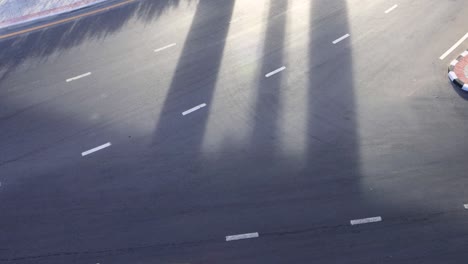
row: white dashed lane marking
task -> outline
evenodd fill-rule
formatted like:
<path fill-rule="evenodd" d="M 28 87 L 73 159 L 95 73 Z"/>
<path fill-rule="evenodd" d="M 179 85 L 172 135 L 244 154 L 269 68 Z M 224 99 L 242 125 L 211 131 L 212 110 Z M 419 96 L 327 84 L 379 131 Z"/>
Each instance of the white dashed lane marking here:
<path fill-rule="evenodd" d="M 346 34 L 341 37 L 337 39 L 332 42 L 334 44 L 336 44 L 350 37 L 350 34 Z"/>
<path fill-rule="evenodd" d="M 183 112 L 182 115 L 184 116 L 196 111 L 207 106 L 206 105 L 204 102 L 203 104 L 201 104 L 190 109 Z"/>
<path fill-rule="evenodd" d="M 385 11 L 385 14 L 387 14 L 391 12 L 397 8 L 398 6 L 396 3 L 395 5 L 391 7 Z"/>
<path fill-rule="evenodd" d="M 287 68 L 284 66 L 281 67 L 273 71 L 266 74 L 265 77 L 268 78 L 280 72 L 285 70 Z"/>
<path fill-rule="evenodd" d="M 382 221 L 382 217 L 378 216 L 379 217 L 373 217 L 361 219 L 352 220 L 350 221 L 351 225 L 356 225 L 372 223 L 378 222 Z"/>
<path fill-rule="evenodd" d="M 231 241 L 240 240 L 246 239 L 257 238 L 259 237 L 259 233 L 257 232 L 253 233 L 250 233 L 234 235 L 226 236 L 226 240 L 227 242 Z"/>
<path fill-rule="evenodd" d="M 154 50 L 154 52 L 160 52 L 162 51 L 170 48 L 176 46 L 176 43 L 171 43 L 173 44 L 170 44 L 160 48 Z"/>
<path fill-rule="evenodd" d="M 467 209 L 468 209 L 468 204 L 464 204 L 464 208 Z"/>
<path fill-rule="evenodd" d="M 438 59 L 443 60 L 449 55 L 458 47 L 467 39 L 468 39 L 468 33 L 467 33 L 458 41 Z"/>
<path fill-rule="evenodd" d="M 83 74 L 67 79 L 66 82 L 69 82 L 77 80 L 91 75 L 93 73 L 89 72 L 86 72 L 88 73 Z"/>
<path fill-rule="evenodd" d="M 81 155 L 84 157 L 85 156 L 93 153 L 103 149 L 106 148 L 110 147 L 111 145 L 111 143 L 109 142 L 107 143 L 102 145 L 94 148 L 84 152 L 83 151 Z"/>

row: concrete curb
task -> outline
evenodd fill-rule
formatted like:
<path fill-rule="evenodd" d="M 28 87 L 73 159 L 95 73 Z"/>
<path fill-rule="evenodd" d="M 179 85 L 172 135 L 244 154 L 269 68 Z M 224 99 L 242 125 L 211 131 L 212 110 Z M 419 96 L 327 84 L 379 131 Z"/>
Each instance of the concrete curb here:
<path fill-rule="evenodd" d="M 465 77 L 457 76 L 456 72 L 463 71 L 467 63 L 466 62 L 468 59 L 468 49 L 464 52 L 454 60 L 451 62 L 448 68 L 448 76 L 451 81 L 456 85 L 460 87 L 463 90 L 468 92 L 468 82 L 467 82 L 462 79 L 467 79 L 467 77 Z"/>

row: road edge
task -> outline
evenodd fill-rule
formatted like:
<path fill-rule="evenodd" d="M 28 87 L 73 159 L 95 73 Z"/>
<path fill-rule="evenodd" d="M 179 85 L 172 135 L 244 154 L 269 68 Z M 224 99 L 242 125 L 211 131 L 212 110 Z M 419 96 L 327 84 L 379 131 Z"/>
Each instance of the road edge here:
<path fill-rule="evenodd" d="M 107 1 L 100 2 L 65 12 L 44 17 L 31 21 L 26 22 L 8 27 L 0 28 L 0 40 L 6 39 L 15 36 L 28 33 L 46 28 L 50 26 L 53 26 L 68 22 L 84 17 L 92 15 L 106 11 L 126 5 L 134 2 L 137 0 L 105 0 Z"/>

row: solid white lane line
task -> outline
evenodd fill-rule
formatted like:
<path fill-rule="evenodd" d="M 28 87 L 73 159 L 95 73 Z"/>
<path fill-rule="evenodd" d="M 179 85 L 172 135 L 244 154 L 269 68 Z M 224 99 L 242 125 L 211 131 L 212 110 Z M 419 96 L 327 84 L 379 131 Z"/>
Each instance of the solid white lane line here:
<path fill-rule="evenodd" d="M 242 234 L 227 236 L 226 235 L 226 239 L 227 243 L 229 241 L 241 240 L 244 239 L 257 238 L 259 237 L 259 233 L 257 232 L 253 233 L 250 233 Z"/>
<path fill-rule="evenodd" d="M 352 220 L 350 221 L 351 225 L 357 225 L 362 224 L 373 223 L 382 221 L 382 219 L 379 215 L 378 217 L 373 217 L 361 219 Z"/>
<path fill-rule="evenodd" d="M 349 37 L 350 37 L 350 34 L 345 34 L 345 35 L 337 39 L 332 42 L 334 44 L 336 44 L 340 42 Z"/>
<path fill-rule="evenodd" d="M 154 52 L 159 52 L 170 48 L 176 46 L 176 43 L 171 43 L 173 44 L 170 44 L 160 48 L 154 50 Z"/>
<path fill-rule="evenodd" d="M 468 39 L 468 32 L 457 42 L 448 50 L 440 57 L 440 60 L 443 60 L 449 55 L 459 46 L 467 39 Z"/>
<path fill-rule="evenodd" d="M 395 5 L 385 11 L 385 14 L 387 14 L 391 12 L 397 8 L 398 6 L 396 3 Z"/>
<path fill-rule="evenodd" d="M 84 157 L 85 156 L 93 153 L 103 149 L 111 146 L 111 143 L 109 142 L 107 143 L 102 145 L 94 148 L 84 152 L 83 151 L 81 155 Z"/>
<path fill-rule="evenodd" d="M 188 110 L 183 112 L 182 115 L 184 116 L 196 111 L 204 107 L 206 107 L 206 105 L 207 104 L 203 103 Z"/>
<path fill-rule="evenodd" d="M 287 68 L 284 66 L 282 67 L 277 69 L 271 72 L 266 74 L 265 77 L 268 78 L 280 72 L 285 70 Z"/>
<path fill-rule="evenodd" d="M 86 72 L 88 73 L 83 74 L 67 79 L 66 82 L 69 82 L 77 80 L 84 77 L 88 76 L 92 74 L 91 72 Z"/>

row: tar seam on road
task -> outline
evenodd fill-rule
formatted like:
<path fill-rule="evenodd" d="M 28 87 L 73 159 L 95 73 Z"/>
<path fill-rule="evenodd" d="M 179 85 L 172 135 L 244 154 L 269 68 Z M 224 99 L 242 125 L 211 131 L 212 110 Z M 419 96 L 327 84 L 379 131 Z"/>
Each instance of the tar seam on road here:
<path fill-rule="evenodd" d="M 265 77 L 268 78 L 280 72 L 285 70 L 287 68 L 284 66 L 281 67 L 271 72 L 266 74 Z"/>
<path fill-rule="evenodd" d="M 345 34 L 345 35 L 337 39 L 332 42 L 334 44 L 336 44 L 340 42 L 349 37 L 350 37 L 350 34 Z"/>
<path fill-rule="evenodd" d="M 385 11 L 385 14 L 387 14 L 391 12 L 397 8 L 398 6 L 396 3 L 395 5 Z"/>
<path fill-rule="evenodd" d="M 202 104 L 201 104 L 190 109 L 183 112 L 182 115 L 184 116 L 196 111 L 204 107 L 206 107 L 206 104 L 204 103 Z"/>
<path fill-rule="evenodd" d="M 85 156 L 93 153 L 103 149 L 111 146 L 111 143 L 109 142 L 107 143 L 102 145 L 94 148 L 84 152 L 83 151 L 81 155 L 84 157 Z"/>
<path fill-rule="evenodd" d="M 250 233 L 234 235 L 226 236 L 226 242 L 238 240 L 254 238 L 258 238 L 259 237 L 259 233 L 257 232 L 253 233 Z"/>
<path fill-rule="evenodd" d="M 67 79 L 66 82 L 69 82 L 74 81 L 80 79 L 84 77 L 90 76 L 93 73 L 89 72 L 86 72 L 88 73 L 83 74 Z"/>
<path fill-rule="evenodd" d="M 351 220 L 350 223 L 352 225 L 358 225 L 362 224 L 373 223 L 382 221 L 382 219 L 379 215 L 378 217 L 373 217 L 361 219 Z"/>
<path fill-rule="evenodd" d="M 154 50 L 154 52 L 158 52 L 162 51 L 166 49 L 168 49 L 172 47 L 176 46 L 176 43 L 173 43 L 168 45 Z"/>
<path fill-rule="evenodd" d="M 468 39 L 468 32 L 457 42 L 438 59 L 443 60 L 449 55 L 459 46 L 467 39 Z"/>

